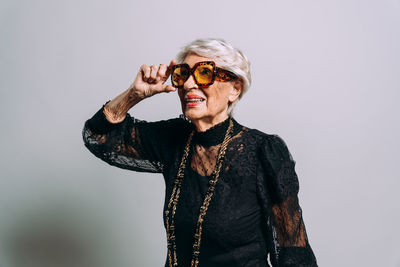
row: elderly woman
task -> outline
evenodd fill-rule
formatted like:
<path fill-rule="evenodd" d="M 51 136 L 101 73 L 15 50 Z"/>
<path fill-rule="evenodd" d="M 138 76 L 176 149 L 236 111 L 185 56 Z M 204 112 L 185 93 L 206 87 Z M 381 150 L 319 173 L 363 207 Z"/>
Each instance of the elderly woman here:
<path fill-rule="evenodd" d="M 108 102 L 84 125 L 83 134 L 85 146 L 96 156 L 113 166 L 136 171 L 162 173 L 165 181 L 164 221 L 168 244 L 168 250 L 165 266 L 241 267 L 274 266 L 317 266 L 315 257 L 308 241 L 298 200 L 299 183 L 295 170 L 295 163 L 284 141 L 277 135 L 264 133 L 241 125 L 231 116 L 233 107 L 250 86 L 250 75 L 249 62 L 242 52 L 220 39 L 199 39 L 185 46 L 177 56 L 177 61 L 157 66 L 142 65 L 133 83 L 127 90 Z M 135 104 L 158 93 L 178 91 L 183 114 L 180 118 L 151 122 L 134 119 L 128 112 Z M 170 75 L 172 85 L 165 84 Z"/>

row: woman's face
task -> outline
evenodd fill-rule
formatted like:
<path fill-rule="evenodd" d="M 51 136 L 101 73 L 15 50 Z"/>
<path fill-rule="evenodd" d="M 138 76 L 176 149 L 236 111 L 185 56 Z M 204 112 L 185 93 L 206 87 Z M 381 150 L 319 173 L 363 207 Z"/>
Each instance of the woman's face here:
<path fill-rule="evenodd" d="M 183 114 L 195 124 L 198 130 L 202 131 L 207 129 L 218 123 L 223 121 L 228 118 L 228 104 L 235 101 L 239 97 L 241 88 L 238 82 L 222 82 L 216 81 L 211 85 L 201 89 L 195 82 L 192 75 L 184 84 L 183 88 L 178 90 L 178 93 L 180 98 Z M 196 54 L 189 54 L 185 59 L 183 63 L 187 63 L 192 68 L 195 63 L 202 61 L 211 61 L 214 59 L 200 56 Z"/>

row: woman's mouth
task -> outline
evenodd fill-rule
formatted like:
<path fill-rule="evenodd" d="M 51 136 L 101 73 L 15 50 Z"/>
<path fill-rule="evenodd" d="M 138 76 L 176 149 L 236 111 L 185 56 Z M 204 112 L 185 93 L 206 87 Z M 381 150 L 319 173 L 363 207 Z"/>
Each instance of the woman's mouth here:
<path fill-rule="evenodd" d="M 200 105 L 203 101 L 204 103 L 205 99 L 198 95 L 190 94 L 185 96 L 185 103 L 187 107 L 194 107 Z"/>

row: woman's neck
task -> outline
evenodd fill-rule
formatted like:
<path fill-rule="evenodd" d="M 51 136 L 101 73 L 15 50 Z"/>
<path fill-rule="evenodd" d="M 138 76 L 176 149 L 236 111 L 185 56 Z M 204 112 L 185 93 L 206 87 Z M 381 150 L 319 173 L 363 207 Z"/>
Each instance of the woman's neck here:
<path fill-rule="evenodd" d="M 228 117 L 226 120 L 219 123 L 209 128 L 205 131 L 201 132 L 196 131 L 193 136 L 193 143 L 196 144 L 200 145 L 204 147 L 208 147 L 220 144 L 222 143 L 227 133 L 227 131 L 231 122 L 233 123 L 234 129 L 233 129 L 235 133 L 237 132 L 238 128 L 237 129 L 237 124 L 233 118 Z"/>
<path fill-rule="evenodd" d="M 218 116 L 216 116 L 209 118 L 204 118 L 195 120 L 191 120 L 191 121 L 195 127 L 198 132 L 204 132 L 209 129 L 218 124 L 224 121 L 228 118 L 228 114 L 225 113 Z"/>

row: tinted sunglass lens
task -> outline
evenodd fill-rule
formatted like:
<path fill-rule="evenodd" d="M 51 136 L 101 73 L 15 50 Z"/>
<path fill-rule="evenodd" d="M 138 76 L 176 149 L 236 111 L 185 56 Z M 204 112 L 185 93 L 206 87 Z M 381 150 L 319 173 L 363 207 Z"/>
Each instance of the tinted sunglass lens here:
<path fill-rule="evenodd" d="M 182 66 L 180 67 L 175 68 L 172 74 L 172 80 L 173 86 L 179 87 L 183 86 L 183 85 L 187 79 L 189 77 L 190 73 L 188 69 Z"/>
<path fill-rule="evenodd" d="M 199 65 L 196 69 L 194 73 L 195 76 L 198 83 L 201 84 L 209 84 L 211 81 L 212 83 L 213 75 L 213 71 L 214 69 L 212 65 Z"/>

